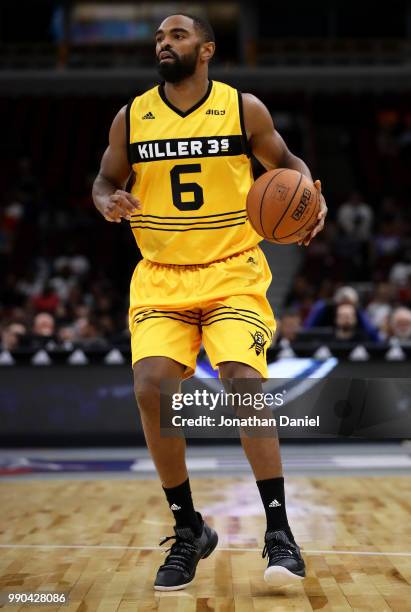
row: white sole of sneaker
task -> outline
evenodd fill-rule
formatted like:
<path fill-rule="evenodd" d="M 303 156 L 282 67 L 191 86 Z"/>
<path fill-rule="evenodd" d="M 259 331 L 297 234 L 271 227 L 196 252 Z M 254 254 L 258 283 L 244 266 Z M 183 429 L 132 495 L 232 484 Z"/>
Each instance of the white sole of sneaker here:
<path fill-rule="evenodd" d="M 271 566 L 266 569 L 264 574 L 264 578 L 265 582 L 271 586 L 279 587 L 284 586 L 290 585 L 298 583 L 304 579 L 304 577 L 299 576 L 291 572 L 287 569 L 283 567 L 279 566 Z"/>
<path fill-rule="evenodd" d="M 169 587 L 165 586 L 160 586 L 154 585 L 154 590 L 159 591 L 173 591 L 182 590 L 184 589 L 191 584 L 192 584 L 193 580 L 191 580 L 191 581 L 182 585 L 172 586 Z"/>

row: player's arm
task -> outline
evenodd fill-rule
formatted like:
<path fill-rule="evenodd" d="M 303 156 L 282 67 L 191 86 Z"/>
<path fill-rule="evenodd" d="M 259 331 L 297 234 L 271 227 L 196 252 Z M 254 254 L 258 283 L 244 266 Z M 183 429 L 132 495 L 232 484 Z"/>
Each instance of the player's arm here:
<path fill-rule="evenodd" d="M 114 119 L 109 134 L 109 144 L 102 158 L 99 172 L 93 184 L 92 197 L 96 207 L 106 220 L 113 222 L 121 222 L 121 218 L 130 219 L 133 212 L 140 208 L 139 200 L 124 190 L 132 170 L 128 161 L 126 143 L 126 107 L 122 107 Z"/>
<path fill-rule="evenodd" d="M 244 124 L 250 146 L 253 154 L 267 170 L 278 168 L 288 168 L 296 170 L 307 176 L 312 180 L 312 177 L 309 169 L 303 160 L 293 154 L 288 148 L 285 142 L 274 126 L 272 118 L 266 106 L 257 98 L 251 94 L 242 94 L 244 118 Z M 321 193 L 321 182 L 317 179 L 314 183 L 315 187 L 319 190 L 321 199 L 321 206 L 316 225 L 304 241 L 304 245 L 308 245 L 315 235 L 323 229 L 326 215 L 328 210 L 324 199 Z"/>

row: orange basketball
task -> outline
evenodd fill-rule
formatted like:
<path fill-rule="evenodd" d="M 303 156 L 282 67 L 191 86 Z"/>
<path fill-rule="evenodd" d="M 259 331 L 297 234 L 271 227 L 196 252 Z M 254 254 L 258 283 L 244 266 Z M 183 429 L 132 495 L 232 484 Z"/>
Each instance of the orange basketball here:
<path fill-rule="evenodd" d="M 267 172 L 257 179 L 250 189 L 247 198 L 247 211 L 249 220 L 255 231 L 267 240 L 274 243 L 285 244 L 294 243 L 304 239 L 316 223 L 317 217 L 320 210 L 320 196 L 318 191 L 311 180 L 296 170 L 280 168 Z"/>

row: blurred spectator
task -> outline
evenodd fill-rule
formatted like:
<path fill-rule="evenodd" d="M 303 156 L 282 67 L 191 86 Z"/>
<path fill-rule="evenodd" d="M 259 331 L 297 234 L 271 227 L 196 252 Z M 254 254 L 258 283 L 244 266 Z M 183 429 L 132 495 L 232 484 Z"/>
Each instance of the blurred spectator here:
<path fill-rule="evenodd" d="M 403 221 L 403 213 L 402 208 L 399 204 L 397 200 L 392 196 L 384 196 L 381 202 L 381 205 L 379 211 L 379 221 L 387 222 L 385 221 L 393 222 L 401 224 Z"/>
<path fill-rule="evenodd" d="M 379 342 L 379 332 L 369 320 L 364 310 L 362 310 L 359 304 L 359 297 L 357 291 L 353 288 L 349 286 L 344 286 L 337 289 L 335 293 L 332 301 L 318 300 L 313 306 L 304 324 L 304 328 L 308 329 L 318 327 L 330 327 L 334 325 L 336 318 L 336 310 L 339 305 L 351 305 L 356 311 L 356 317 L 360 331 L 361 329 L 371 341 Z"/>
<path fill-rule="evenodd" d="M 32 331 L 34 335 L 45 337 L 50 337 L 54 336 L 55 330 L 55 322 L 53 316 L 46 312 L 42 312 L 37 314 L 34 319 Z"/>
<path fill-rule="evenodd" d="M 2 330 L 0 348 L 1 350 L 12 351 L 22 347 L 24 338 L 26 335 L 27 331 L 24 325 L 15 322 L 9 324 Z"/>
<path fill-rule="evenodd" d="M 74 255 L 74 247 L 68 247 L 68 255 L 62 255 L 57 258 L 54 263 L 54 267 L 57 272 L 60 273 L 65 269 L 67 269 L 73 274 L 77 276 L 81 276 L 86 275 L 90 268 L 90 263 L 87 257 L 83 255 L 78 253 Z"/>
<path fill-rule="evenodd" d="M 369 277 L 370 271 L 369 243 L 361 240 L 350 234 L 346 234 L 340 231 L 333 243 L 333 250 L 334 266 L 331 272 L 335 278 L 344 283 L 351 282 L 357 282 L 365 280 Z"/>
<path fill-rule="evenodd" d="M 81 348 L 93 350 L 102 349 L 107 349 L 109 345 L 106 339 L 102 336 L 101 332 L 93 321 L 85 316 L 76 320 L 74 324 L 75 336 L 75 341 Z"/>
<path fill-rule="evenodd" d="M 21 295 L 25 297 L 32 298 L 37 295 L 39 295 L 42 291 L 46 278 L 44 275 L 37 272 L 33 269 L 26 272 L 19 280 L 16 285 L 17 290 Z"/>
<path fill-rule="evenodd" d="M 332 242 L 334 239 L 334 225 L 331 221 L 323 231 L 309 245 L 305 250 L 304 277 L 312 284 L 317 285 L 323 282 L 324 278 L 334 275 L 335 258 L 332 253 Z"/>
<path fill-rule="evenodd" d="M 333 341 L 342 342 L 363 342 L 370 339 L 366 333 L 359 326 L 357 315 L 357 311 L 354 305 L 347 303 L 344 303 L 337 305 L 335 312 L 334 332 Z"/>
<path fill-rule="evenodd" d="M 276 338 L 276 344 L 282 347 L 287 346 L 295 340 L 301 328 L 301 319 L 300 314 L 291 312 L 284 313 L 279 322 L 278 329 L 278 334 Z"/>
<path fill-rule="evenodd" d="M 73 326 L 66 325 L 59 328 L 57 335 L 58 344 L 60 345 L 62 349 L 67 350 L 71 350 L 74 348 L 75 336 L 75 331 Z"/>
<path fill-rule="evenodd" d="M 404 226 L 402 218 L 396 215 L 394 210 L 383 212 L 381 223 L 378 230 L 375 235 L 372 242 L 372 247 L 374 259 L 374 265 L 381 276 L 386 277 L 393 266 L 398 260 L 403 248 L 403 240 Z"/>
<path fill-rule="evenodd" d="M 84 304 L 78 304 L 74 306 L 72 304 L 72 311 L 75 319 L 79 319 L 88 318 L 92 315 L 92 310 L 91 306 Z"/>
<path fill-rule="evenodd" d="M 353 239 L 364 241 L 370 237 L 374 214 L 369 204 L 365 203 L 361 195 L 355 191 L 350 196 L 348 200 L 340 206 L 337 215 L 338 224 L 343 231 Z"/>
<path fill-rule="evenodd" d="M 106 338 L 111 338 L 114 332 L 114 323 L 113 319 L 110 315 L 106 314 L 98 317 L 98 328 L 99 328 L 102 335 Z"/>
<path fill-rule="evenodd" d="M 59 274 L 50 279 L 49 284 L 54 290 L 57 294 L 60 300 L 65 301 L 67 300 L 70 290 L 77 282 L 77 278 L 73 275 L 71 270 L 69 266 L 65 266 L 60 269 Z"/>
<path fill-rule="evenodd" d="M 333 252 L 337 264 L 338 276 L 343 282 L 364 280 L 369 277 L 369 256 L 370 254 L 368 245 L 374 218 L 374 214 L 369 204 L 365 203 L 361 195 L 357 192 L 353 192 L 350 197 L 345 203 L 341 205 L 337 212 L 337 222 L 340 232 L 334 237 L 333 248 Z"/>
<path fill-rule="evenodd" d="M 367 307 L 366 311 L 373 325 L 377 328 L 381 329 L 384 325 L 391 312 L 394 298 L 394 287 L 389 283 L 379 283 L 376 288 L 373 296 Z"/>
<path fill-rule="evenodd" d="M 23 216 L 24 212 L 24 208 L 22 203 L 18 199 L 14 199 L 5 207 L 4 212 L 4 227 L 6 227 L 11 236 L 15 233 L 18 226 Z"/>
<path fill-rule="evenodd" d="M 400 254 L 401 260 L 396 262 L 392 267 L 389 274 L 389 281 L 394 284 L 401 287 L 407 285 L 411 274 L 411 247 Z"/>
<path fill-rule="evenodd" d="M 43 348 L 50 350 L 54 350 L 57 346 L 57 338 L 55 334 L 55 319 L 49 312 L 42 312 L 35 315 L 33 322 L 31 344 L 32 342 L 32 348 L 37 350 Z"/>
<path fill-rule="evenodd" d="M 16 323 L 21 323 L 27 331 L 28 315 L 28 313 L 27 308 L 25 308 L 18 306 L 16 306 L 8 310 L 9 316 L 8 315 L 8 320 L 13 321 Z"/>
<path fill-rule="evenodd" d="M 390 342 L 397 341 L 408 346 L 411 346 L 411 309 L 403 307 L 399 307 L 393 311 L 390 321 Z"/>
<path fill-rule="evenodd" d="M 398 300 L 403 304 L 409 307 L 411 307 L 411 271 L 406 282 L 406 284 L 398 289 Z"/>
<path fill-rule="evenodd" d="M 40 294 L 33 296 L 32 303 L 36 311 L 45 311 L 51 313 L 55 312 L 59 304 L 59 297 L 58 295 L 50 284 L 46 284 L 45 288 L 43 290 Z"/>
<path fill-rule="evenodd" d="M 120 332 L 115 334 L 111 337 L 111 341 L 114 346 L 118 348 L 128 348 L 130 344 L 129 316 L 127 312 L 124 318 L 124 328 Z"/>
<path fill-rule="evenodd" d="M 299 275 L 294 278 L 293 284 L 285 299 L 285 307 L 298 313 L 303 321 L 311 309 L 313 301 L 313 288 L 308 281 L 306 277 L 302 275 Z"/>

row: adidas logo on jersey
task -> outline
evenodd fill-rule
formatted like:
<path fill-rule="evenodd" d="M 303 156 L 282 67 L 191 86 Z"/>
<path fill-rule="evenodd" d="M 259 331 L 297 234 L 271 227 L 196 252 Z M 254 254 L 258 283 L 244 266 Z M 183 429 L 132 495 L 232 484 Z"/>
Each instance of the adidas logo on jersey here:
<path fill-rule="evenodd" d="M 180 510 L 181 508 L 181 507 L 174 503 L 173 503 L 170 508 L 171 510 L 176 511 Z"/>
<path fill-rule="evenodd" d="M 225 109 L 208 109 L 205 114 L 218 115 L 225 115 Z"/>
<path fill-rule="evenodd" d="M 281 506 L 281 502 L 280 504 L 275 498 L 269 505 L 269 507 L 279 507 Z"/>
<path fill-rule="evenodd" d="M 142 118 L 143 120 L 148 119 L 155 119 L 155 117 L 152 112 L 149 112 L 145 114 Z"/>

